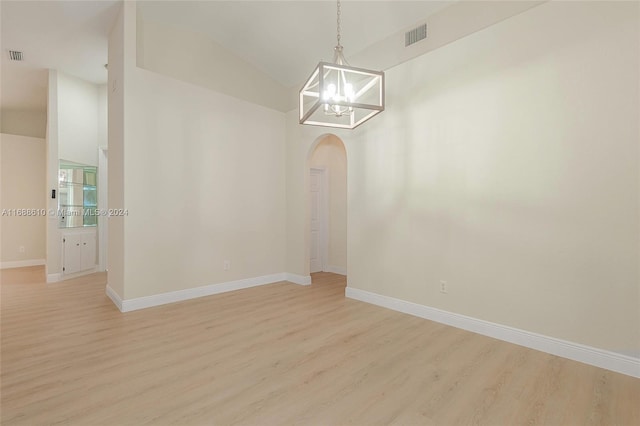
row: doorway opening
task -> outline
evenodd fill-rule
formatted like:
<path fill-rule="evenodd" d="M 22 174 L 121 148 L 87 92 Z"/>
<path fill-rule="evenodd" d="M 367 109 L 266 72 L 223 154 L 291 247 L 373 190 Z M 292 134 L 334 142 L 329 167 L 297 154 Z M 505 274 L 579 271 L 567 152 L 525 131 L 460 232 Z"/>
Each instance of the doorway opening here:
<path fill-rule="evenodd" d="M 343 275 L 347 275 L 347 158 L 345 145 L 341 139 L 331 133 L 319 138 L 311 148 L 308 162 L 309 202 L 309 270 L 312 275 L 312 283 L 315 274 L 323 272 Z"/>

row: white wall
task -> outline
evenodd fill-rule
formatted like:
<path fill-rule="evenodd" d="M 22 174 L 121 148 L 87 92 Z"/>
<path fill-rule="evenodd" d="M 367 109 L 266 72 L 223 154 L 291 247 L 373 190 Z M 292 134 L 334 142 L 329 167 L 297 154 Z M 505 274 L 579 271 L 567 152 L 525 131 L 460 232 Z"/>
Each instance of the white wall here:
<path fill-rule="evenodd" d="M 135 65 L 135 59 L 131 59 L 131 53 L 125 56 L 125 51 L 129 46 L 125 44 L 125 18 L 124 11 L 126 3 L 124 3 L 109 36 L 108 53 L 108 82 L 107 86 L 108 106 L 108 174 L 108 209 L 124 209 L 124 142 L 125 72 Z M 125 247 L 124 224 L 125 217 L 118 215 L 109 218 L 108 229 L 108 285 L 120 298 L 124 298 L 124 251 Z M 134 33 L 128 35 L 135 40 L 135 23 L 133 29 Z"/>
<path fill-rule="evenodd" d="M 40 210 L 46 210 L 46 183 L 46 148 L 44 139 L 6 134 L 0 134 L 0 180 L 1 184 L 0 193 L 0 208 L 3 212 L 1 219 L 1 240 L 0 261 L 3 267 L 8 266 L 27 266 L 28 261 L 40 264 L 44 263 L 46 249 L 45 226 L 46 217 Z M 32 216 L 17 216 L 12 213 L 12 209 L 31 209 Z M 21 247 L 25 248 L 23 252 L 19 251 Z"/>
<path fill-rule="evenodd" d="M 57 198 L 53 199 L 50 195 L 52 189 L 58 190 L 58 169 L 59 165 L 58 148 L 59 131 L 58 106 L 58 71 L 49 69 L 48 74 L 47 121 L 46 138 L 46 160 L 47 210 L 56 212 L 58 209 Z M 61 234 L 58 227 L 58 218 L 56 214 L 47 216 L 46 225 L 46 267 L 47 281 L 56 281 L 60 279 L 62 272 L 62 265 Z"/>
<path fill-rule="evenodd" d="M 122 277 L 120 297 L 127 299 L 284 272 L 285 262 L 285 114 L 132 66 L 135 57 L 135 5 L 124 3 L 122 22 L 124 37 L 122 81 L 118 84 L 125 89 L 123 98 L 110 97 L 109 136 L 109 200 L 114 192 L 124 193 L 123 206 L 129 212 L 122 220 L 123 237 L 114 241 L 111 221 L 109 227 L 109 282 L 113 270 Z M 117 160 L 124 171 L 121 192 L 112 185 L 112 143 L 118 138 L 113 132 L 119 125 L 123 130 L 122 158 Z M 112 115 L 127 110 L 120 125 L 112 119 Z M 113 263 L 112 250 L 125 256 Z M 223 260 L 231 260 L 231 270 L 223 270 Z M 119 23 L 111 36 L 117 42 Z M 113 83 L 110 58 L 110 88 Z"/>
<path fill-rule="evenodd" d="M 97 88 L 98 92 L 97 103 L 97 143 L 98 147 L 103 147 L 108 145 L 108 100 L 107 85 L 98 85 Z"/>
<path fill-rule="evenodd" d="M 387 71 L 387 111 L 350 134 L 337 133 L 346 144 L 348 155 L 349 228 L 348 233 L 349 286 L 557 338 L 640 357 L 639 184 L 639 64 L 638 3 L 614 2 L 549 2 Z M 306 181 L 300 163 L 322 130 L 301 129 L 293 112 L 288 115 L 287 200 L 288 204 L 287 259 L 289 270 L 303 270 L 306 230 L 297 218 L 305 208 Z M 439 293 L 439 280 L 448 280 L 449 294 Z"/>
<path fill-rule="evenodd" d="M 284 181 L 284 115 L 139 69 L 138 78 L 135 87 L 136 95 L 131 117 L 131 132 L 125 135 L 125 205 L 130 214 L 126 219 L 125 297 L 130 298 L 210 284 L 266 275 L 284 271 L 285 186 Z M 231 271 L 223 271 L 223 260 L 231 260 Z"/>
<path fill-rule="evenodd" d="M 288 111 L 292 105 L 289 100 L 290 90 L 250 64 L 204 35 L 148 20 L 138 19 L 138 67 L 152 71 L 254 103 L 281 111 Z"/>
<path fill-rule="evenodd" d="M 310 161 L 310 167 L 323 168 L 328 176 L 328 186 L 327 190 L 328 200 L 328 258 L 326 262 L 327 270 L 346 274 L 347 266 L 347 166 L 346 152 L 342 141 L 333 135 L 328 135 L 322 139 L 313 151 Z"/>
<path fill-rule="evenodd" d="M 58 97 L 57 101 L 58 113 L 58 158 L 84 164 L 97 166 L 99 99 L 99 90 L 98 86 L 78 78 L 58 72 Z"/>
<path fill-rule="evenodd" d="M 0 133 L 9 134 L 45 139 L 47 114 L 46 111 L 28 110 L 21 110 L 3 109 L 0 115 L 1 119 L 0 124 Z"/>
<path fill-rule="evenodd" d="M 388 110 L 381 118 L 361 130 L 350 151 L 349 285 L 358 288 L 546 335 L 623 353 L 640 355 L 640 286 L 638 272 L 639 223 L 638 218 L 638 62 L 638 4 L 579 3 L 548 3 L 388 72 Z M 439 280 L 448 280 L 449 295 L 440 294 Z"/>

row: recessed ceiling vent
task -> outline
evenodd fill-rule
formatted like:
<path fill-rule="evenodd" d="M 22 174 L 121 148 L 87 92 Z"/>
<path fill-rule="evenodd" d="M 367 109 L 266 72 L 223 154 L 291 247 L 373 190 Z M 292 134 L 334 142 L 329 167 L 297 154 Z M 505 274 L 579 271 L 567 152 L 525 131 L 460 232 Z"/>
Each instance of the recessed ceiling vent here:
<path fill-rule="evenodd" d="M 426 23 L 419 26 L 405 33 L 405 48 L 420 41 L 427 38 L 427 25 Z"/>
<path fill-rule="evenodd" d="M 19 51 L 9 50 L 9 57 L 11 61 L 22 61 L 23 59 L 23 52 Z"/>

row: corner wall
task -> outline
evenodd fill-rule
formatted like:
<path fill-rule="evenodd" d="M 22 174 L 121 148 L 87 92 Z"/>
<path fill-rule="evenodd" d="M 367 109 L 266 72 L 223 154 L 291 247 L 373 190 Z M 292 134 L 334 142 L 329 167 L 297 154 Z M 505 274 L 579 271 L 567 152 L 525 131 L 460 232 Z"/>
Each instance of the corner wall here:
<path fill-rule="evenodd" d="M 57 199 L 51 198 L 51 190 L 58 188 L 58 168 L 59 164 L 58 149 L 59 129 L 58 112 L 58 71 L 50 69 L 48 73 L 47 121 L 46 136 L 46 204 L 47 210 L 55 212 L 58 210 Z M 46 222 L 46 273 L 48 282 L 57 281 L 61 278 L 62 272 L 62 257 L 60 240 L 61 236 L 58 226 L 58 219 L 57 215 L 48 214 Z"/>
<path fill-rule="evenodd" d="M 134 3 L 124 2 L 123 12 L 110 38 L 109 202 L 125 209 L 127 214 L 109 223 L 109 285 L 123 301 L 211 285 L 280 274 L 285 271 L 285 115 L 279 112 L 136 67 L 136 8 Z M 112 74 L 112 54 L 120 61 Z M 117 170 L 111 175 L 114 155 Z M 230 260 L 230 268 L 226 271 L 223 263 Z"/>
<path fill-rule="evenodd" d="M 107 94 L 108 104 L 107 109 L 108 117 L 107 121 L 108 149 L 108 169 L 107 173 L 108 185 L 108 209 L 124 210 L 124 146 L 125 124 L 125 90 L 127 81 L 126 77 L 135 63 L 131 64 L 131 52 L 126 53 L 128 47 L 125 43 L 125 2 L 121 6 L 117 19 L 109 35 L 108 54 L 108 75 Z M 125 243 L 125 217 L 120 214 L 109 218 L 107 239 L 108 243 L 108 273 L 107 278 L 109 287 L 120 299 L 124 299 Z M 135 25 L 134 33 L 127 36 L 135 38 Z M 127 21 L 129 30 L 131 32 L 131 23 Z"/>

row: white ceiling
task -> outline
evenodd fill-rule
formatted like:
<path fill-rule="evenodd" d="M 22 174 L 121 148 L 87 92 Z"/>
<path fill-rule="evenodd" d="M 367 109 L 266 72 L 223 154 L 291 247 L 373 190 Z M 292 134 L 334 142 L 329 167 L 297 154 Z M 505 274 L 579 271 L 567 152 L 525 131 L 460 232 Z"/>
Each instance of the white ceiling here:
<path fill-rule="evenodd" d="M 336 5 L 334 0 L 314 1 L 263 1 L 139 1 L 138 6 L 143 18 L 181 27 L 206 35 L 286 86 L 299 85 L 320 59 L 330 60 L 336 40 Z M 108 34 L 116 18 L 121 2 L 112 0 L 94 1 L 13 1 L 1 0 L 2 78 L 1 107 L 9 109 L 42 110 L 46 108 L 46 68 L 53 68 L 98 84 L 106 83 L 106 70 Z M 371 45 L 421 21 L 455 1 L 372 1 L 342 0 L 342 40 L 347 58 Z M 12 62 L 8 60 L 7 49 L 24 51 L 25 62 Z"/>
<path fill-rule="evenodd" d="M 331 60 L 336 42 L 336 15 L 337 9 L 335 0 L 314 1 L 307 0 L 289 1 L 146 1 L 139 3 L 139 10 L 143 18 L 181 27 L 206 35 L 285 86 L 291 87 L 304 81 L 320 59 Z M 341 14 L 342 26 L 342 42 L 347 58 L 369 46 L 421 21 L 430 15 L 452 3 L 452 1 L 372 1 L 342 0 Z"/>

